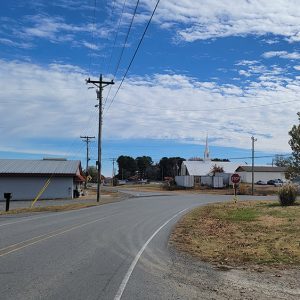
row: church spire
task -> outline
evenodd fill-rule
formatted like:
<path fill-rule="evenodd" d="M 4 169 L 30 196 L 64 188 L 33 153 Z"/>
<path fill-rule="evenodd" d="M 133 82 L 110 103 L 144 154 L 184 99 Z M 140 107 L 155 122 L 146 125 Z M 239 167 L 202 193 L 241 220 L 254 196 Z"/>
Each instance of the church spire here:
<path fill-rule="evenodd" d="M 206 144 L 204 154 L 204 161 L 209 161 L 210 159 L 209 154 L 208 139 L 208 134 L 206 137 Z"/>

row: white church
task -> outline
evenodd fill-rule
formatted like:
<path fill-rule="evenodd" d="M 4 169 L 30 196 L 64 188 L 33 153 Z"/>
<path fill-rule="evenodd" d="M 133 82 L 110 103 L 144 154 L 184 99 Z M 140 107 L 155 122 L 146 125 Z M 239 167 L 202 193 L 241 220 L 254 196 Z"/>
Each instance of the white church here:
<path fill-rule="evenodd" d="M 203 161 L 183 161 L 180 172 L 181 176 L 177 176 L 176 181 L 178 185 L 182 186 L 191 187 L 202 184 L 220 187 L 230 184 L 230 176 L 234 173 L 238 173 L 241 177 L 241 182 L 248 183 L 252 183 L 252 166 L 242 165 L 239 163 L 216 161 L 211 161 L 208 143 L 208 137 L 206 137 L 206 142 Z M 265 181 L 273 179 L 285 179 L 285 168 L 268 166 L 254 166 L 254 183 L 260 180 Z M 222 168 L 224 172 L 217 174 L 213 174 L 214 165 L 215 166 Z M 222 177 L 222 179 L 213 179 L 212 177 Z M 212 181 L 215 180 L 215 185 Z"/>

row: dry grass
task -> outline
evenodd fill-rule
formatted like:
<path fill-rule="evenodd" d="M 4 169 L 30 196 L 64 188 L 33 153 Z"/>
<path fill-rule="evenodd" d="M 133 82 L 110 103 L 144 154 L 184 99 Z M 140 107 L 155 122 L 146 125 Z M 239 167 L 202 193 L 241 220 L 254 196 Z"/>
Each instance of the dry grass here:
<path fill-rule="evenodd" d="M 199 187 L 184 189 L 180 188 L 172 190 L 173 193 L 196 194 L 206 194 L 227 195 L 232 195 L 233 191 L 232 187 L 227 187 L 219 189 L 216 189 L 205 186 L 201 186 Z M 126 189 L 135 191 L 146 192 L 153 192 L 155 191 L 164 192 L 167 190 L 163 190 L 163 184 L 153 184 L 137 185 L 131 184 L 133 185 L 126 185 L 118 186 L 118 188 Z M 254 185 L 254 194 L 260 196 L 275 195 L 278 193 L 279 187 L 268 185 Z M 240 189 L 239 194 L 246 195 L 252 195 L 251 184 L 247 184 L 243 183 L 244 184 L 240 184 Z"/>
<path fill-rule="evenodd" d="M 0 211 L 0 215 L 17 214 L 23 213 L 40 212 L 47 212 L 45 211 L 53 212 L 73 210 L 95 206 L 116 202 L 121 201 L 121 198 L 119 193 L 115 191 L 102 191 L 101 194 L 103 196 L 98 204 L 96 201 L 96 191 L 89 188 L 88 195 L 79 197 L 81 198 L 62 200 L 58 199 L 54 200 L 49 200 L 52 202 L 49 206 L 48 200 L 40 200 L 36 203 L 34 207 L 29 207 L 15 208 L 11 209 L 7 212 L 3 211 Z M 31 202 L 27 200 L 26 206 L 30 206 Z M 64 204 L 66 201 L 70 201 L 70 203 Z M 56 203 L 53 205 L 53 201 Z"/>
<path fill-rule="evenodd" d="M 46 206 L 42 207 L 24 208 L 19 208 L 13 209 L 7 212 L 3 211 L 0 211 L 0 215 L 17 214 L 21 213 L 36 212 L 43 212 L 47 211 L 52 212 L 57 212 L 62 211 L 73 210 L 95 206 L 99 205 L 100 204 L 92 203 L 73 203 L 73 204 Z"/>
<path fill-rule="evenodd" d="M 171 236 L 170 240 L 178 249 L 189 253 L 200 258 L 205 261 L 224 264 L 236 265 L 259 264 L 264 265 L 281 266 L 286 267 L 290 265 L 300 265 L 300 205 L 288 207 L 281 207 L 278 203 L 267 201 L 248 201 L 250 202 L 229 203 L 215 204 L 197 208 L 184 217 L 177 225 Z"/>

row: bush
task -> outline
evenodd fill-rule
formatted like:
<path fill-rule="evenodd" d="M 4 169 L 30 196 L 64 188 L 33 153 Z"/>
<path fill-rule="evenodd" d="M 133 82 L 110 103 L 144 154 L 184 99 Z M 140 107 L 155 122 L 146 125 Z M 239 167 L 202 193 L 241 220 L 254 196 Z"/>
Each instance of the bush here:
<path fill-rule="evenodd" d="M 238 187 L 238 194 L 241 195 L 245 195 L 249 194 L 249 193 L 248 189 L 246 185 L 242 183 L 240 183 Z"/>
<path fill-rule="evenodd" d="M 291 184 L 287 184 L 280 188 L 279 193 L 278 191 L 279 201 L 281 206 L 287 206 L 292 205 L 295 203 L 297 195 L 297 187 Z"/>

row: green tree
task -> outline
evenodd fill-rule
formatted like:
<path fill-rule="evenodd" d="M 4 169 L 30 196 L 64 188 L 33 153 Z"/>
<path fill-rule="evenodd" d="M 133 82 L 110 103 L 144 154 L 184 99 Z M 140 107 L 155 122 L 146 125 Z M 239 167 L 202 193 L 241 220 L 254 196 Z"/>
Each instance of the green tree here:
<path fill-rule="evenodd" d="M 216 173 L 224 173 L 224 170 L 222 166 L 217 166 L 219 165 L 215 164 L 212 169 L 211 171 L 213 174 L 214 177 Z"/>
<path fill-rule="evenodd" d="M 147 168 L 149 168 L 153 163 L 152 158 L 148 156 L 141 156 L 143 157 L 138 157 L 135 159 L 140 178 L 145 178 L 146 176 L 146 172 Z"/>
<path fill-rule="evenodd" d="M 280 167 L 288 167 L 290 164 L 291 157 L 290 159 L 290 157 L 286 158 L 284 156 L 280 155 L 275 155 L 275 157 L 273 161 L 274 165 Z"/>
<path fill-rule="evenodd" d="M 145 172 L 145 177 L 150 180 L 160 180 L 161 178 L 160 168 L 158 164 L 153 164 L 155 165 L 152 165 L 148 167 L 147 168 Z"/>
<path fill-rule="evenodd" d="M 297 113 L 298 117 L 299 124 L 293 126 L 291 130 L 289 132 L 290 137 L 289 144 L 292 150 L 292 154 L 288 168 L 287 173 L 287 178 L 292 179 L 300 175 L 300 112 Z"/>
<path fill-rule="evenodd" d="M 211 159 L 211 161 L 224 162 L 230 162 L 230 160 L 228 159 L 212 158 L 214 159 Z"/>
<path fill-rule="evenodd" d="M 94 166 L 89 166 L 88 169 L 88 173 L 92 178 L 90 182 L 96 183 L 97 181 L 97 168 Z"/>
<path fill-rule="evenodd" d="M 161 176 L 162 180 L 163 180 L 164 177 L 174 177 L 180 173 L 181 163 L 186 159 L 179 157 L 174 157 L 166 158 L 168 157 L 163 157 L 160 161 L 159 163 Z"/>
<path fill-rule="evenodd" d="M 118 173 L 117 177 L 120 179 L 127 179 L 135 174 L 137 170 L 137 167 L 135 159 L 129 156 L 125 156 L 121 155 L 123 156 L 119 156 L 117 160 L 118 166 Z"/>

